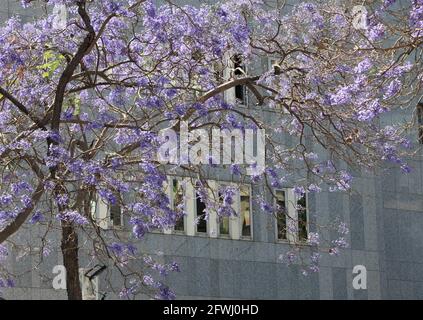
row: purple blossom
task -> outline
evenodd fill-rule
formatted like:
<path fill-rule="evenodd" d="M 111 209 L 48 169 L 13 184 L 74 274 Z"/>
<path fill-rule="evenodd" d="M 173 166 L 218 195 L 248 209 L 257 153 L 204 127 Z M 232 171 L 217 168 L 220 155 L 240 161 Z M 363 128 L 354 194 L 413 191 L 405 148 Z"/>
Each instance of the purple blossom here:
<path fill-rule="evenodd" d="M 317 193 L 321 191 L 321 189 L 318 185 L 314 184 L 310 184 L 307 189 L 310 192 L 315 192 Z"/>
<path fill-rule="evenodd" d="M 357 73 L 363 73 L 368 71 L 372 66 L 371 60 L 368 58 L 366 58 L 358 64 L 354 70 Z"/>
<path fill-rule="evenodd" d="M 318 264 L 320 260 L 321 256 L 320 253 L 316 252 L 315 252 L 311 255 L 310 259 L 313 264 Z"/>
<path fill-rule="evenodd" d="M 45 220 L 44 216 L 40 211 L 36 211 L 32 216 L 29 221 L 30 224 L 35 224 L 39 222 L 41 222 Z"/>
<path fill-rule="evenodd" d="M 347 104 L 351 102 L 351 89 L 349 86 L 345 86 L 345 87 L 340 88 L 336 93 L 331 95 L 330 100 L 331 104 L 334 105 L 340 105 Z"/>
<path fill-rule="evenodd" d="M 345 235 L 349 233 L 349 229 L 346 224 L 345 222 L 340 222 L 342 223 L 339 223 L 337 230 L 338 233 L 342 235 Z"/>
<path fill-rule="evenodd" d="M 368 27 L 367 34 L 370 41 L 377 41 L 381 39 L 385 34 L 385 28 L 383 24 L 379 23 L 369 28 Z"/>
<path fill-rule="evenodd" d="M 6 260 L 8 256 L 8 248 L 7 250 L 6 246 L 0 244 L 0 262 L 2 262 Z"/>
<path fill-rule="evenodd" d="M 148 286 L 153 287 L 155 284 L 155 282 L 153 278 L 149 275 L 144 275 L 143 278 L 143 283 Z"/>
<path fill-rule="evenodd" d="M 136 238 L 139 239 L 143 238 L 143 237 L 148 230 L 149 229 L 147 224 L 142 223 L 138 222 L 140 223 L 135 224 L 133 228 L 133 233 Z"/>
<path fill-rule="evenodd" d="M 396 95 L 400 90 L 402 85 L 400 80 L 398 79 L 393 79 L 386 88 L 384 94 L 384 99 L 389 99 Z"/>
<path fill-rule="evenodd" d="M 27 195 L 22 195 L 21 198 L 21 203 L 22 203 L 24 208 L 28 208 L 32 207 L 33 203 L 31 197 Z"/>
<path fill-rule="evenodd" d="M 384 0 L 384 3 L 383 4 L 385 8 L 387 8 L 396 2 L 396 0 Z"/>
<path fill-rule="evenodd" d="M 412 171 L 410 167 L 406 165 L 402 165 L 401 168 L 402 172 L 408 174 L 412 172 L 410 171 Z"/>
<path fill-rule="evenodd" d="M 2 194 L 0 197 L 0 203 L 2 206 L 6 206 L 11 204 L 13 200 L 13 196 L 9 194 Z"/>
<path fill-rule="evenodd" d="M 307 243 L 311 245 L 316 245 L 316 246 L 320 244 L 320 237 L 318 233 L 313 232 L 309 232 L 308 236 Z"/>
<path fill-rule="evenodd" d="M 31 185 L 28 182 L 24 181 L 20 181 L 22 182 L 17 182 L 12 184 L 11 187 L 12 192 L 16 195 L 19 194 L 24 191 L 31 192 L 33 191 L 33 189 Z"/>
<path fill-rule="evenodd" d="M 262 200 L 261 202 L 260 200 L 260 206 L 261 210 L 267 213 L 273 213 L 275 211 L 273 207 L 273 206 L 266 202 L 267 201 Z"/>
<path fill-rule="evenodd" d="M 294 263 L 297 260 L 298 256 L 297 252 L 293 251 L 289 251 L 285 254 L 283 254 L 279 256 L 279 261 L 280 261 L 289 265 Z"/>
<path fill-rule="evenodd" d="M 334 248 L 330 248 L 329 250 L 329 254 L 334 256 L 338 256 L 339 254 L 339 249 L 335 247 Z"/>
<path fill-rule="evenodd" d="M 239 164 L 231 164 L 230 171 L 232 172 L 230 173 L 237 176 L 241 175 L 241 169 Z"/>
<path fill-rule="evenodd" d="M 176 296 L 175 295 L 173 291 L 168 287 L 164 285 L 161 285 L 159 289 L 159 293 L 155 296 L 156 299 L 161 300 L 174 300 Z"/>
<path fill-rule="evenodd" d="M 9 278 L 3 279 L 4 278 L 0 278 L 0 288 L 11 288 L 15 287 L 15 283 L 13 279 Z"/>
<path fill-rule="evenodd" d="M 348 243 L 346 242 L 345 238 L 341 237 L 337 239 L 332 241 L 332 245 L 333 243 L 334 247 L 341 248 L 346 248 L 348 247 Z"/>
<path fill-rule="evenodd" d="M 71 222 L 79 225 L 83 225 L 88 223 L 88 222 L 87 218 L 82 216 L 79 212 L 75 211 L 66 211 L 57 215 L 57 218 L 61 220 L 62 221 Z"/>
<path fill-rule="evenodd" d="M 313 273 L 316 273 L 320 271 L 318 270 L 320 270 L 318 265 L 312 264 L 309 266 L 309 271 Z"/>
<path fill-rule="evenodd" d="M 69 202 L 69 198 L 67 194 L 61 194 L 57 196 L 56 197 L 56 203 L 60 206 L 66 206 Z"/>
<path fill-rule="evenodd" d="M 305 194 L 305 190 L 303 186 L 295 186 L 294 189 L 294 194 L 300 197 L 301 197 Z"/>

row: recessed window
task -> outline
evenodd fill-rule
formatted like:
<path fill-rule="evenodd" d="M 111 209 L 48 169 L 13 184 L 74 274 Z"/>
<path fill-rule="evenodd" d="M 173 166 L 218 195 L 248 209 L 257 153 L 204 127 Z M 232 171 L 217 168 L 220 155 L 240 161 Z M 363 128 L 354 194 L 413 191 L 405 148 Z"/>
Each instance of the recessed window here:
<path fill-rule="evenodd" d="M 277 240 L 285 240 L 291 242 L 305 242 L 308 237 L 308 223 L 309 225 L 308 217 L 307 198 L 307 194 L 300 197 L 295 194 L 292 188 L 287 188 L 289 189 L 275 190 L 276 218 Z"/>
<path fill-rule="evenodd" d="M 195 207 L 196 213 L 196 222 L 197 220 L 196 229 L 197 233 L 207 233 L 207 220 L 205 219 L 206 207 L 205 203 L 204 203 L 198 190 L 201 188 L 197 188 L 196 195 L 196 203 Z"/>
<path fill-rule="evenodd" d="M 172 187 L 173 205 L 173 209 L 179 216 L 175 223 L 174 230 L 180 232 L 184 232 L 185 230 L 185 226 L 184 205 L 184 195 L 182 186 L 179 180 L 177 179 L 173 179 L 172 182 Z"/>
<path fill-rule="evenodd" d="M 91 217 L 93 221 L 96 221 L 97 217 L 97 201 L 95 199 L 90 201 L 90 211 Z"/>
<path fill-rule="evenodd" d="M 219 235 L 226 237 L 229 237 L 230 233 L 230 220 L 228 216 L 220 216 L 219 219 Z M 218 192 L 219 202 L 219 203 L 223 205 L 224 200 L 223 198 L 223 194 L 220 192 Z"/>
<path fill-rule="evenodd" d="M 111 221 L 112 226 L 118 226 L 116 227 L 122 226 L 122 212 L 120 204 L 116 203 L 117 204 L 111 204 L 109 207 L 110 223 Z"/>
<path fill-rule="evenodd" d="M 286 195 L 285 191 L 281 190 L 277 190 L 276 193 L 276 204 L 277 212 L 276 210 L 277 230 L 277 236 L 278 240 L 287 240 L 287 206 Z"/>
<path fill-rule="evenodd" d="M 236 78 L 240 78 L 244 76 L 245 76 L 245 72 L 246 70 L 242 55 L 238 54 L 237 54 L 232 57 L 233 66 L 234 70 L 234 74 Z M 246 86 L 242 85 L 237 85 L 239 86 L 235 86 L 235 98 L 241 102 L 242 104 L 246 104 L 247 100 L 246 99 L 247 95 Z"/>
<path fill-rule="evenodd" d="M 230 232 L 230 231 L 229 227 L 230 223 L 229 217 L 225 216 L 224 217 L 220 217 L 220 219 L 219 234 L 222 236 L 229 236 Z"/>
<path fill-rule="evenodd" d="M 298 224 L 298 237 L 300 241 L 306 241 L 308 237 L 308 233 L 307 204 L 307 198 L 305 193 L 304 195 L 297 200 L 297 204 Z"/>
<path fill-rule="evenodd" d="M 182 216 L 177 220 L 173 229 L 168 229 L 164 230 L 165 235 L 174 232 L 181 233 L 191 236 L 199 235 L 214 238 L 218 237 L 237 240 L 244 239 L 252 239 L 252 231 L 251 186 L 246 184 L 238 185 L 236 183 L 224 182 L 220 182 L 212 180 L 194 183 L 189 179 L 170 177 L 165 187 L 166 191 L 170 198 L 170 208 Z M 234 193 L 232 199 L 231 208 L 236 214 L 230 216 L 224 215 L 219 216 L 219 204 L 223 205 L 224 188 L 233 188 Z M 207 208 L 207 197 L 212 197 L 216 200 L 218 205 Z M 207 188 L 202 187 L 204 182 Z"/>
<path fill-rule="evenodd" d="M 113 204 L 107 203 L 99 197 L 98 197 L 90 202 L 90 209 L 91 217 L 96 224 L 103 229 L 108 229 L 114 227 L 123 227 L 123 219 L 122 208 L 119 202 Z"/>
<path fill-rule="evenodd" d="M 244 237 L 250 238 L 251 236 L 251 204 L 250 189 L 246 186 L 241 186 L 240 191 L 240 208 L 241 230 L 241 236 Z"/>
<path fill-rule="evenodd" d="M 220 236 L 229 237 L 229 224 L 230 222 L 229 217 L 225 216 L 220 216 L 222 217 L 218 217 L 219 221 L 219 234 Z M 223 195 L 220 191 L 218 192 L 219 196 L 219 204 L 223 205 Z"/>

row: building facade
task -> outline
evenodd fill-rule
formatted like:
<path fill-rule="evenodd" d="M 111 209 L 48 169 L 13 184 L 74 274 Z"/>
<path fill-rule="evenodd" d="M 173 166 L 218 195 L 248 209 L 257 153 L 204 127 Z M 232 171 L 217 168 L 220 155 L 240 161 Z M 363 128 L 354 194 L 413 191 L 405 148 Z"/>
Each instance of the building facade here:
<path fill-rule="evenodd" d="M 350 233 L 346 236 L 349 246 L 337 257 L 323 256 L 319 272 L 306 276 L 302 275 L 300 266 L 287 266 L 279 261 L 279 256 L 289 250 L 289 235 L 281 236 L 278 232 L 278 223 L 275 218 L 264 213 L 247 198 L 263 191 L 250 184 L 239 197 L 236 205 L 250 214 L 221 225 L 209 223 L 195 226 L 190 222 L 195 216 L 188 216 L 184 225 L 178 232 L 150 233 L 139 245 L 142 251 L 156 256 L 164 262 L 177 261 L 182 272 L 169 275 L 167 281 L 179 299 L 423 299 L 423 151 L 419 150 L 413 159 L 408 161 L 413 170 L 411 174 L 405 175 L 395 168 L 388 168 L 374 175 L 362 172 L 354 172 L 354 184 L 352 193 L 332 193 L 327 191 L 307 196 L 307 221 L 323 225 L 338 216 L 350 226 Z M 3 295 L 6 299 L 66 299 L 66 290 L 55 290 L 52 285 L 54 267 L 61 264 L 61 253 L 53 251 L 41 264 L 30 254 L 15 252 L 9 267 L 17 277 L 16 288 L 4 290 Z M 353 288 L 353 268 L 358 265 L 366 266 L 367 274 L 367 288 L 359 290 Z M 7 0 L 0 5 L 0 21 L 21 12 L 19 1 Z M 21 241 L 29 241 L 43 230 L 32 227 L 17 235 Z M 410 109 L 387 116 L 384 121 L 393 122 L 412 115 Z M 106 279 L 99 275 L 97 291 L 101 293 L 108 291 Z M 231 183 L 233 177 L 223 174 L 213 178 L 216 183 Z M 82 253 L 81 264 L 89 264 L 91 260 Z M 292 190 L 287 187 L 283 196 L 292 198 Z M 112 223 L 125 226 L 125 221 L 115 218 Z M 118 298 L 114 293 L 108 293 L 105 299 Z M 97 204 L 96 212 L 108 211 Z M 190 212 L 195 215 L 195 198 Z M 32 18 L 21 14 L 23 20 Z M 262 68 L 269 62 L 261 61 Z M 169 185 L 173 185 L 173 181 L 169 179 Z M 330 239 L 330 234 L 322 235 Z"/>

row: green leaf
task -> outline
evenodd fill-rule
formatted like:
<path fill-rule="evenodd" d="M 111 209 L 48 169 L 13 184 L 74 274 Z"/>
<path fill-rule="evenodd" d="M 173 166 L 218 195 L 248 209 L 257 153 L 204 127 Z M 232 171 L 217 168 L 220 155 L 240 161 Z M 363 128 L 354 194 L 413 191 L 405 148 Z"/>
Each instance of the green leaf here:
<path fill-rule="evenodd" d="M 52 52 L 54 51 L 48 50 L 43 55 L 43 64 L 39 66 L 36 68 L 45 72 L 41 73 L 43 78 L 50 78 L 53 74 L 60 66 L 64 61 L 65 59 L 63 55 Z"/>

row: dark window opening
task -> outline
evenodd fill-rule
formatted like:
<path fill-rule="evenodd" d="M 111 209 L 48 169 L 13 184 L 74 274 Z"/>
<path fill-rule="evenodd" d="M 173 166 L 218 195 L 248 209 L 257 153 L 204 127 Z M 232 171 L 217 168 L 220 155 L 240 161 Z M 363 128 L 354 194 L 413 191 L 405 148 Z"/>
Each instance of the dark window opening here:
<path fill-rule="evenodd" d="M 197 191 L 196 196 L 196 213 L 197 223 L 197 232 L 200 233 L 207 233 L 207 222 L 205 219 L 205 213 L 206 207 L 205 203 L 201 200 L 199 193 Z"/>
<path fill-rule="evenodd" d="M 121 206 L 118 204 L 112 204 L 114 205 L 110 205 L 110 220 L 113 226 L 122 226 L 122 213 Z"/>
<path fill-rule="evenodd" d="M 277 213 L 276 211 L 277 217 L 277 236 L 279 240 L 286 240 L 287 238 L 287 216 L 286 212 L 287 208 L 286 203 L 286 199 L 285 192 L 283 191 L 276 191 L 276 199 Z"/>
<path fill-rule="evenodd" d="M 177 179 L 173 179 L 172 191 L 173 197 L 173 208 L 179 216 L 175 223 L 174 230 L 184 232 L 185 230 L 185 226 L 184 207 L 183 190 L 180 183 Z"/>
<path fill-rule="evenodd" d="M 225 216 L 221 216 L 223 217 L 219 217 L 219 235 L 229 236 L 230 232 L 230 222 L 229 217 Z M 221 192 L 218 193 L 220 203 L 223 204 L 223 196 Z"/>
<path fill-rule="evenodd" d="M 240 199 L 241 207 L 241 213 L 242 229 L 242 233 L 241 233 L 243 237 L 251 237 L 251 214 L 250 195 L 249 188 L 247 187 L 241 187 L 240 193 L 241 193 Z"/>
<path fill-rule="evenodd" d="M 245 66 L 243 63 L 243 59 L 241 55 L 237 54 L 232 57 L 232 59 L 234 67 L 234 75 L 238 78 L 245 76 Z M 235 98 L 240 101 L 241 101 L 242 104 L 246 104 L 246 98 L 247 94 L 246 90 L 246 86 L 242 85 L 237 85 L 239 86 L 235 86 Z"/>
<path fill-rule="evenodd" d="M 298 230 L 299 234 L 298 234 L 300 242 L 301 241 L 306 241 L 308 237 L 307 218 L 307 210 L 306 195 L 303 195 L 297 202 L 298 222 Z"/>

